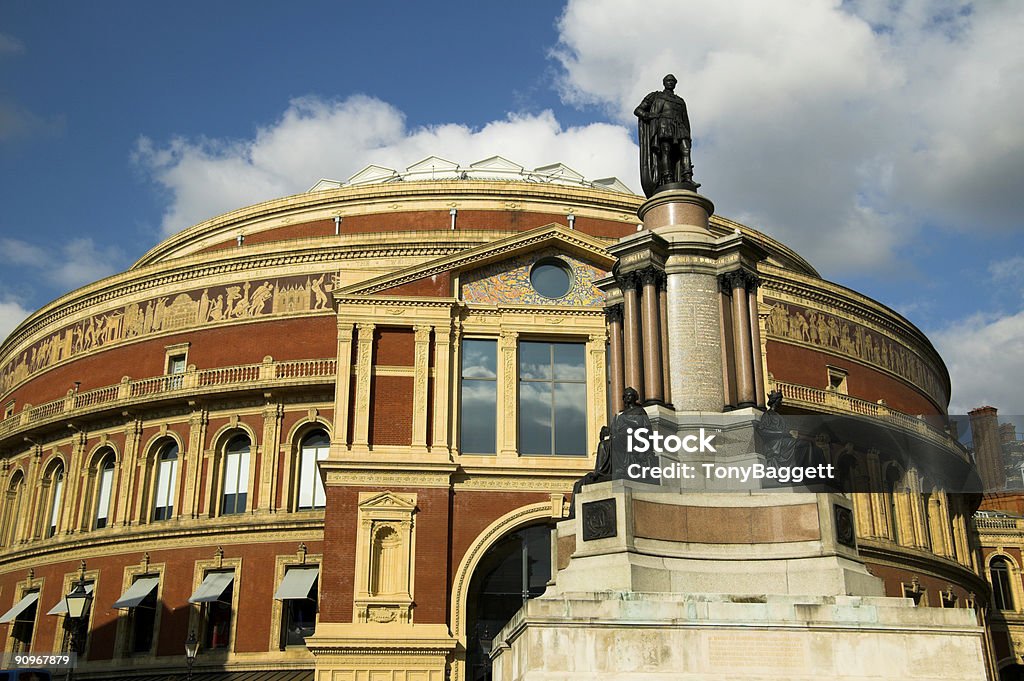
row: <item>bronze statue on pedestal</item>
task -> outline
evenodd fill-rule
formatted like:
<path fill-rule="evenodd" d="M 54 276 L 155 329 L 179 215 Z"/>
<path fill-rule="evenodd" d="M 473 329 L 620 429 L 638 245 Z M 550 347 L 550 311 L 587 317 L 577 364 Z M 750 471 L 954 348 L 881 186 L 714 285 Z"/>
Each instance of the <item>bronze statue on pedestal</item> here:
<path fill-rule="evenodd" d="M 665 90 L 649 93 L 633 112 L 638 119 L 640 155 L 641 183 L 645 194 L 648 198 L 658 191 L 669 189 L 683 189 L 694 191 L 701 185 L 693 181 L 693 167 L 690 154 L 691 146 L 690 126 L 685 101 L 673 92 L 678 80 L 671 74 L 667 74 L 663 80 Z"/>

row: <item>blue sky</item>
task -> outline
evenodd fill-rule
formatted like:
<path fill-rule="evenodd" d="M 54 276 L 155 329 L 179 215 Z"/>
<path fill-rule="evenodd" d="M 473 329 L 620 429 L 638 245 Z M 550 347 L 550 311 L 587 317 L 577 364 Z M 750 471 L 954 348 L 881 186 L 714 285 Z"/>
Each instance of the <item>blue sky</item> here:
<path fill-rule="evenodd" d="M 344 180 L 370 162 L 402 168 L 432 153 L 467 164 L 499 153 L 527 167 L 562 161 L 592 179 L 613 174 L 638 190 L 632 108 L 670 70 L 678 77 L 694 126 L 696 176 L 720 213 L 777 236 L 813 262 L 826 278 L 862 291 L 906 315 L 934 340 L 954 376 L 954 410 L 990 403 L 1005 413 L 1023 413 L 1024 341 L 1024 130 L 1019 113 L 1024 107 L 1024 8 L 1015 3 L 757 0 L 713 2 L 587 0 L 567 3 L 230 3 L 49 3 L 6 1 L 0 11 L 0 336 L 32 310 L 67 291 L 123 268 L 166 235 L 234 207 L 306 189 L 322 177 Z"/>

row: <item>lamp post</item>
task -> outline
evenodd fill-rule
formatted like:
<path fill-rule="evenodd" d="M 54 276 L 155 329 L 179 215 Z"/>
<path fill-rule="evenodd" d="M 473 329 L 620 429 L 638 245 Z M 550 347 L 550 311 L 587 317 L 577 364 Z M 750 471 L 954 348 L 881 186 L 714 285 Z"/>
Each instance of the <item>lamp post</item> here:
<path fill-rule="evenodd" d="M 65 603 L 67 610 L 67 617 L 71 620 L 70 653 L 79 653 L 78 645 L 81 629 L 87 617 L 93 597 L 86 589 L 86 583 L 84 579 L 80 578 L 70 593 L 65 596 Z M 67 681 L 72 680 L 73 665 L 68 667 Z"/>
<path fill-rule="evenodd" d="M 185 653 L 188 670 L 187 681 L 191 681 L 192 677 L 192 670 L 199 648 L 199 643 L 194 630 L 191 631 L 189 636 L 185 643 Z"/>

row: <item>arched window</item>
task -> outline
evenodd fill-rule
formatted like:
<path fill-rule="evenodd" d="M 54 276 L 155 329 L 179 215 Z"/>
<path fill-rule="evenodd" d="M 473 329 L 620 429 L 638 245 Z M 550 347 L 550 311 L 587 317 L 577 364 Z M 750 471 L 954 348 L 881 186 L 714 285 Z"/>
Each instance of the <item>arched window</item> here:
<path fill-rule="evenodd" d="M 322 508 L 326 505 L 326 495 L 324 486 L 317 470 L 317 461 L 328 459 L 330 440 L 326 432 L 318 429 L 306 435 L 301 441 L 298 467 L 297 506 L 298 510 Z"/>
<path fill-rule="evenodd" d="M 100 461 L 98 474 L 94 528 L 98 529 L 103 528 L 108 525 L 112 504 L 113 482 L 115 463 L 115 454 L 108 449 Z"/>
<path fill-rule="evenodd" d="M 236 436 L 230 440 L 225 449 L 221 510 L 222 515 L 243 513 L 246 509 L 251 445 L 250 438 L 244 434 Z"/>
<path fill-rule="evenodd" d="M 156 477 L 154 493 L 153 520 L 157 521 L 172 518 L 177 487 L 178 446 L 174 441 L 164 444 L 157 457 L 156 463 Z"/>
<path fill-rule="evenodd" d="M 23 499 L 24 481 L 24 475 L 19 471 L 14 474 L 6 492 L 3 523 L 0 536 L 0 543 L 7 546 L 13 545 L 18 539 L 18 524 L 20 517 L 20 511 Z"/>
<path fill-rule="evenodd" d="M 995 607 L 1000 610 L 1014 610 L 1010 579 L 1010 572 L 1008 564 L 1005 558 L 998 556 L 991 560 L 990 565 L 990 574 L 993 592 L 993 598 Z"/>
<path fill-rule="evenodd" d="M 62 496 L 64 483 L 64 469 L 63 464 L 59 464 L 51 470 L 50 479 L 50 506 L 49 521 L 46 536 L 51 537 L 56 534 L 58 524 L 60 516 Z"/>

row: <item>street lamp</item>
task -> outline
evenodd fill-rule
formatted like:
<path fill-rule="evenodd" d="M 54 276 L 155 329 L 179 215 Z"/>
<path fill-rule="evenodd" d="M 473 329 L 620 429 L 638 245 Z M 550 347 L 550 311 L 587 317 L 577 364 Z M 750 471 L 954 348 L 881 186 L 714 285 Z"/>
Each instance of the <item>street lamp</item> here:
<path fill-rule="evenodd" d="M 78 640 L 93 598 L 91 593 L 86 590 L 86 581 L 80 578 L 70 593 L 65 596 L 65 605 L 67 609 L 67 616 L 71 621 L 70 652 L 78 654 Z M 72 678 L 72 667 L 69 666 L 67 677 L 68 681 Z"/>
<path fill-rule="evenodd" d="M 187 681 L 191 681 L 192 677 L 192 668 L 198 652 L 199 647 L 199 643 L 194 630 L 191 631 L 189 636 L 185 643 L 185 652 L 188 669 Z"/>

